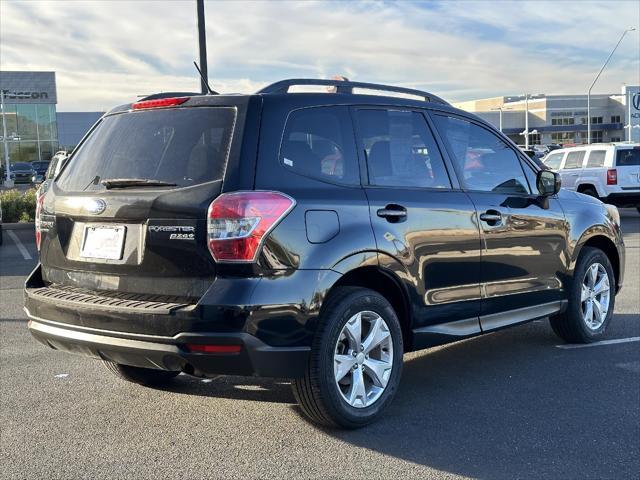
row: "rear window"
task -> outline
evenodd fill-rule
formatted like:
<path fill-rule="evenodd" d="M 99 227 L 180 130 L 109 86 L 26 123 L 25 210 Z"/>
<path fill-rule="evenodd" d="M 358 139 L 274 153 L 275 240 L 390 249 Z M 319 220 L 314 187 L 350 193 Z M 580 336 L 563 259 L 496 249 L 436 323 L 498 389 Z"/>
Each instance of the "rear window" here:
<path fill-rule="evenodd" d="M 616 166 L 636 166 L 640 165 L 640 149 L 635 148 L 633 149 L 621 149 L 617 151 L 616 156 Z"/>
<path fill-rule="evenodd" d="M 568 153 L 565 163 L 564 168 L 569 169 L 581 168 L 584 160 L 585 152 L 584 150 L 580 151 L 573 151 Z"/>
<path fill-rule="evenodd" d="M 68 191 L 88 191 L 105 189 L 100 182 L 109 179 L 145 179 L 161 181 L 183 186 L 188 186 L 222 179 L 226 167 L 229 144 L 234 128 L 236 109 L 227 107 L 198 107 L 155 110 L 127 113 L 105 117 L 73 156 L 68 167 L 63 171 L 58 186 Z"/>
<path fill-rule="evenodd" d="M 594 168 L 603 167 L 605 162 L 606 152 L 605 150 L 594 150 L 590 152 L 587 162 L 586 168 Z"/>
<path fill-rule="evenodd" d="M 29 163 L 20 162 L 13 164 L 12 169 L 19 170 L 28 170 L 32 168 L 31 164 Z"/>

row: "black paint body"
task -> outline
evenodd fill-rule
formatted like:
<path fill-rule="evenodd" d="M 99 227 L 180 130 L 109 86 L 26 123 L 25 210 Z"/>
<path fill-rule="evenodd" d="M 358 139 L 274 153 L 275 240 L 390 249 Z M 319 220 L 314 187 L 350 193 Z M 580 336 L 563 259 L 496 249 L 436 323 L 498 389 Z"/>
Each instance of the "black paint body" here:
<path fill-rule="evenodd" d="M 26 283 L 25 305 L 34 337 L 52 347 L 139 366 L 184 370 L 197 375 L 220 373 L 296 377 L 302 374 L 325 298 L 338 285 L 360 285 L 378 290 L 390 300 L 401 320 L 407 350 L 428 347 L 562 311 L 576 261 L 584 244 L 601 246 L 612 260 L 618 289 L 623 281 L 624 249 L 621 233 L 609 210 L 599 200 L 564 190 L 551 197 L 464 191 L 438 130 L 432 128 L 452 183 L 451 190 L 369 186 L 366 161 L 361 145 L 357 145 L 361 185 L 345 186 L 306 177 L 283 167 L 279 160 L 284 128 L 291 111 L 322 105 L 344 106 L 355 120 L 356 108 L 374 106 L 419 112 L 432 127 L 432 115 L 439 112 L 466 118 L 501 136 L 517 154 L 532 183 L 538 169 L 513 143 L 480 119 L 443 103 L 366 95 L 306 93 L 271 93 L 242 96 L 197 96 L 177 108 L 232 105 L 238 112 L 224 180 L 178 189 L 115 190 L 68 195 L 53 182 L 44 199 L 41 262 Z M 206 208 L 218 194 L 241 190 L 274 190 L 295 198 L 296 206 L 268 235 L 255 264 L 215 264 L 206 247 Z M 123 260 L 87 261 L 78 256 L 80 233 L 85 222 L 127 225 Z M 243 344 L 241 354 L 222 355 L 188 354 L 184 343 Z M 73 289 L 102 296 L 121 295 L 127 305 L 101 308 L 95 303 L 74 301 Z M 167 233 L 149 226 L 193 226 L 196 240 L 188 242 L 170 241 Z M 78 197 L 103 198 L 108 208 L 97 218 L 79 209 Z M 400 221 L 378 216 L 377 212 L 390 206 L 401 206 L 407 215 Z M 479 219 L 480 214 L 498 210 L 503 221 L 493 226 Z M 106 115 L 129 115 L 131 105 L 124 105 Z M 180 304 L 164 310 L 160 304 Z"/>

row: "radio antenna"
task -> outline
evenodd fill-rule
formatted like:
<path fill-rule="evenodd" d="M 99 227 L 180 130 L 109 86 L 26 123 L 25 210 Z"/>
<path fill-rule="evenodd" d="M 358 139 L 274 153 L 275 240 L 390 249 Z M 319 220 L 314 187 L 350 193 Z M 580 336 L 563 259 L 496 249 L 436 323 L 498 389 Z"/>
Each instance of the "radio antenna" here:
<path fill-rule="evenodd" d="M 208 91 L 208 94 L 213 95 L 218 94 L 218 92 L 214 91 L 210 86 L 208 82 L 208 80 L 203 74 L 197 63 L 194 61 L 193 63 L 198 72 L 203 83 L 207 87 Z"/>

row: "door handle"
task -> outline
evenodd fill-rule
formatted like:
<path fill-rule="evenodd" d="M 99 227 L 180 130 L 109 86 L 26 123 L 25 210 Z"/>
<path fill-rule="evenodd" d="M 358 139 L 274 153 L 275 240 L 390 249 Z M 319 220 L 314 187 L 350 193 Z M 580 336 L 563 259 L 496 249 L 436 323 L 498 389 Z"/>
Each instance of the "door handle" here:
<path fill-rule="evenodd" d="M 488 211 L 480 215 L 480 220 L 481 220 L 492 226 L 499 224 L 502 220 L 502 216 L 501 213 L 495 210 L 488 210 Z"/>
<path fill-rule="evenodd" d="M 383 208 L 377 210 L 377 216 L 382 218 L 386 218 L 390 222 L 398 222 L 405 219 L 407 217 L 407 213 L 406 208 L 399 205 L 391 204 Z"/>

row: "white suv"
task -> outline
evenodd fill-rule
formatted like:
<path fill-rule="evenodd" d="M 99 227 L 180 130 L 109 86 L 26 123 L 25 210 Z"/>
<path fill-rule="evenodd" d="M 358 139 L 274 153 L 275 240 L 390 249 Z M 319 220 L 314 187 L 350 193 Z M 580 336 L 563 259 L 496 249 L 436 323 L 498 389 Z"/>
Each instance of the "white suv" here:
<path fill-rule="evenodd" d="M 560 172 L 562 180 L 562 187 L 599 198 L 604 202 L 621 207 L 636 207 L 640 212 L 640 144 L 596 144 L 554 150 L 542 160 L 549 169 Z"/>

